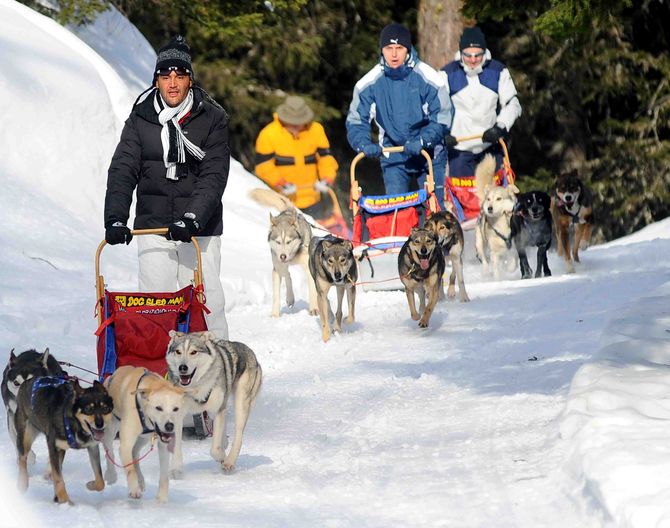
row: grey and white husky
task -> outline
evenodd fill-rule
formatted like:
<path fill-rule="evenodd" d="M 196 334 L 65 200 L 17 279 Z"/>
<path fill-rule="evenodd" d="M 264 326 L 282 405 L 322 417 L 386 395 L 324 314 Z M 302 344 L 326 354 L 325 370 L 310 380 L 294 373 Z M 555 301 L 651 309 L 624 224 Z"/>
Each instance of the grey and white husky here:
<path fill-rule="evenodd" d="M 488 273 L 492 267 L 494 279 L 499 280 L 503 262 L 507 263 L 507 271 L 511 272 L 516 269 L 518 257 L 516 251 L 512 251 L 512 239 L 511 220 L 517 200 L 518 189 L 513 183 L 504 188 L 493 183 L 496 165 L 495 158 L 488 153 L 477 166 L 475 172 L 476 190 L 480 205 L 480 215 L 475 228 L 475 241 L 477 256 L 482 263 L 484 273 Z"/>
<path fill-rule="evenodd" d="M 337 300 L 337 309 L 335 317 L 335 331 L 341 331 L 343 297 L 346 290 L 348 305 L 348 316 L 344 321 L 351 324 L 355 320 L 355 310 L 356 283 L 358 276 L 357 265 L 353 253 L 353 244 L 349 241 L 329 235 L 323 238 L 313 237 L 309 245 L 309 268 L 316 288 L 322 332 L 322 338 L 324 342 L 329 340 L 331 332 L 330 321 L 334 318 L 328 299 L 328 292 L 332 286 L 336 286 Z"/>
<path fill-rule="evenodd" d="M 259 204 L 275 208 L 281 212 L 276 216 L 270 215 L 270 226 L 268 238 L 273 264 L 273 298 L 271 316 L 280 317 L 280 291 L 282 278 L 286 285 L 286 306 L 293 307 L 295 300 L 291 276 L 289 272 L 289 266 L 298 265 L 302 267 L 308 282 L 309 300 L 309 315 L 318 315 L 316 291 L 313 282 L 309 280 L 308 255 L 308 247 L 312 234 L 311 227 L 300 212 L 296 209 L 288 198 L 271 190 L 259 188 L 250 191 L 249 196 Z"/>
<path fill-rule="evenodd" d="M 4 370 L 0 390 L 6 410 L 8 432 L 13 445 L 16 446 L 16 439 L 15 416 L 17 405 L 16 398 L 21 384 L 35 377 L 44 376 L 63 376 L 63 371 L 56 358 L 50 355 L 48 347 L 43 353 L 38 352 L 33 349 L 22 352 L 18 356 L 14 354 L 14 349 L 11 350 L 9 360 Z M 28 456 L 28 463 L 33 464 L 35 460 L 35 453 L 31 450 Z"/>
<path fill-rule="evenodd" d="M 221 463 L 223 470 L 229 471 L 233 469 L 241 448 L 242 438 L 250 411 L 262 384 L 262 370 L 253 351 L 242 343 L 218 339 L 212 332 L 203 332 L 183 333 L 172 330 L 166 356 L 169 380 L 184 388 L 186 393 L 185 404 L 192 412 L 199 413 L 205 411 L 214 418 L 211 451 L 212 457 Z M 233 443 L 229 453 L 225 455 L 225 414 L 228 401 L 232 395 L 235 401 L 235 433 Z M 172 461 L 172 475 L 176 478 L 181 476 L 183 467 L 182 444 L 182 425 L 177 423 L 174 455 Z"/>

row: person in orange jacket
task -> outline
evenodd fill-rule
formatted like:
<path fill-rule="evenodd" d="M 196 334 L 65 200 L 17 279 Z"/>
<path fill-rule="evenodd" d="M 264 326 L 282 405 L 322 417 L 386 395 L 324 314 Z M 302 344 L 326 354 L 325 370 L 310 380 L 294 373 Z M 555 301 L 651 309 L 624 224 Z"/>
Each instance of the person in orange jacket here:
<path fill-rule="evenodd" d="M 290 96 L 276 108 L 273 121 L 262 129 L 256 140 L 256 175 L 276 191 L 288 196 L 297 207 L 318 220 L 330 215 L 331 200 L 323 196 L 328 192 L 337 174 L 338 164 L 330 151 L 330 145 L 322 125 L 314 120 L 314 113 L 302 97 Z"/>

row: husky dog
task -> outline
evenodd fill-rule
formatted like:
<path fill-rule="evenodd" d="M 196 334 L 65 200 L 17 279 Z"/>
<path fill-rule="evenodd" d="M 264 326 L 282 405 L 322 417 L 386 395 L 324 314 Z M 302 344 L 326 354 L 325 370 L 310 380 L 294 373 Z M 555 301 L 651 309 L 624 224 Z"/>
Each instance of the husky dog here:
<path fill-rule="evenodd" d="M 511 224 L 515 246 L 519 257 L 521 273 L 523 279 L 531 278 L 532 273 L 526 253 L 526 248 L 530 246 L 537 246 L 537 263 L 535 278 L 541 277 L 544 271 L 544 276 L 552 276 L 548 263 L 547 252 L 551 245 L 552 233 L 552 220 L 550 212 L 550 198 L 547 193 L 540 191 L 532 191 L 519 195 L 514 214 L 511 220 Z"/>
<path fill-rule="evenodd" d="M 16 397 L 22 383 L 34 377 L 43 376 L 62 376 L 64 373 L 58 362 L 49 352 L 49 347 L 42 354 L 32 349 L 23 352 L 16 356 L 13 348 L 10 353 L 10 359 L 4 370 L 0 390 L 6 410 L 8 431 L 13 445 L 16 446 L 15 414 L 17 406 Z M 28 455 L 28 463 L 33 464 L 35 460 L 35 453 L 31 450 Z"/>
<path fill-rule="evenodd" d="M 560 174 L 555 181 L 551 204 L 551 211 L 556 231 L 558 251 L 558 255 L 564 257 L 568 273 L 575 273 L 574 263 L 580 262 L 578 253 L 579 249 L 585 250 L 589 244 L 593 227 L 593 202 L 591 192 L 580 179 L 577 170 Z M 570 239 L 571 226 L 574 228 L 574 238 L 571 248 Z"/>
<path fill-rule="evenodd" d="M 404 285 L 412 320 L 419 320 L 418 326 L 423 328 L 427 327 L 431 316 L 439 297 L 445 266 L 445 262 L 437 234 L 431 230 L 424 228 L 412 228 L 409 238 L 402 247 L 398 256 L 398 270 L 400 279 Z M 415 302 L 415 292 L 419 297 L 419 312 L 417 312 Z M 426 305 L 426 295 L 429 299 Z"/>
<path fill-rule="evenodd" d="M 434 232 L 438 237 L 438 244 L 440 245 L 445 261 L 450 261 L 452 269 L 450 274 L 448 290 L 447 294 L 449 298 L 455 298 L 456 293 L 455 284 L 458 278 L 459 296 L 461 302 L 467 302 L 470 300 L 465 289 L 463 274 L 463 263 L 462 258 L 464 246 L 464 237 L 462 228 L 458 220 L 454 214 L 446 210 L 432 214 L 425 223 L 424 227 Z M 444 297 L 444 292 L 442 286 L 440 286 L 440 297 Z"/>
<path fill-rule="evenodd" d="M 49 458 L 51 475 L 54 487 L 54 502 L 62 503 L 71 502 L 67 493 L 62 473 L 62 464 L 67 448 L 79 449 L 87 448 L 95 479 L 87 483 L 87 489 L 101 492 L 104 488 L 98 443 L 103 440 L 105 429 L 112 417 L 113 403 L 104 386 L 95 380 L 91 388 L 82 389 L 77 380 L 71 380 L 65 377 L 50 377 L 46 376 L 32 378 L 22 384 L 17 395 L 17 408 L 15 418 L 19 470 L 18 487 L 21 492 L 27 490 L 29 481 L 27 466 L 27 457 L 36 436 L 41 432 L 46 436 Z"/>
<path fill-rule="evenodd" d="M 242 438 L 250 411 L 262 384 L 262 370 L 253 351 L 242 343 L 217 339 L 211 332 L 195 332 L 187 334 L 171 330 L 166 356 L 169 380 L 185 389 L 187 395 L 185 402 L 191 411 L 199 413 L 206 411 L 214 418 L 211 452 L 212 457 L 220 462 L 224 471 L 229 471 L 233 469 L 241 448 Z M 235 402 L 235 435 L 230 452 L 225 455 L 225 414 L 228 401 L 233 394 Z M 182 429 L 180 425 L 176 432 L 176 442 L 172 468 L 173 477 L 181 477 L 183 465 L 182 448 Z"/>
<path fill-rule="evenodd" d="M 103 443 L 108 456 L 105 478 L 108 484 L 113 484 L 117 479 L 113 451 L 113 441 L 118 431 L 120 442 L 119 452 L 121 463 L 125 469 L 130 498 L 140 498 L 145 488 L 144 478 L 138 460 L 141 447 L 146 443 L 148 435 L 156 435 L 159 441 L 158 446 L 160 473 L 157 501 L 164 502 L 168 499 L 169 475 L 169 453 L 174 452 L 176 425 L 182 423 L 184 411 L 184 390 L 174 385 L 157 374 L 140 367 L 122 366 L 103 382 L 114 402 L 114 418 L 106 429 Z"/>
<path fill-rule="evenodd" d="M 334 330 L 341 333 L 342 311 L 342 301 L 346 290 L 348 305 L 348 315 L 344 322 L 349 324 L 354 322 L 355 316 L 356 283 L 358 276 L 358 271 L 355 259 L 353 255 L 353 244 L 349 241 L 328 235 L 324 238 L 312 237 L 309 246 L 309 269 L 316 287 L 323 341 L 326 342 L 330 339 L 331 331 L 330 325 L 333 315 L 328 298 L 328 293 L 331 287 L 335 285 L 337 296 L 337 307 Z"/>
<path fill-rule="evenodd" d="M 507 259 L 507 269 L 511 272 L 516 268 L 517 260 L 516 252 L 511 252 L 512 240 L 512 235 L 510 222 L 516 202 L 516 195 L 520 190 L 513 184 L 503 187 L 495 185 L 493 181 L 496 165 L 495 158 L 487 154 L 478 165 L 475 172 L 476 190 L 480 203 L 480 215 L 475 228 L 475 242 L 477 255 L 483 266 L 484 273 L 489 273 L 489 261 L 493 271 L 494 279 L 500 280 L 500 268 L 503 261 Z"/>
<path fill-rule="evenodd" d="M 281 212 L 276 216 L 270 215 L 270 227 L 268 238 L 273 264 L 273 298 L 271 316 L 280 317 L 280 291 L 282 278 L 286 284 L 286 305 L 293 308 L 295 300 L 289 266 L 298 264 L 302 267 L 308 282 L 309 300 L 309 315 L 318 315 L 316 291 L 313 282 L 309 280 L 308 259 L 308 247 L 312 234 L 311 227 L 300 212 L 296 209 L 288 198 L 271 190 L 258 188 L 250 191 L 249 196 L 258 203 L 275 208 Z"/>

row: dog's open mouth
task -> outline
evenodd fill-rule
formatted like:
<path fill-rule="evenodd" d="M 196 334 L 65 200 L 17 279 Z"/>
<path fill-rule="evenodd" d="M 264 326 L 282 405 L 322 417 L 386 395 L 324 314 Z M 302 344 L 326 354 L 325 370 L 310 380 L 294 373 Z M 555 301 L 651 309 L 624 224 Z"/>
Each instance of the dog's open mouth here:
<path fill-rule="evenodd" d="M 95 440 L 99 442 L 103 441 L 104 437 L 104 427 L 103 429 L 99 429 L 91 426 L 90 429 L 92 435 Z"/>
<path fill-rule="evenodd" d="M 430 262 L 428 258 L 420 258 L 419 261 L 420 266 L 422 270 L 427 270 L 429 267 Z"/>
<path fill-rule="evenodd" d="M 173 453 L 175 445 L 175 438 L 176 438 L 174 433 L 169 433 L 161 431 L 157 426 L 156 428 L 156 432 L 161 442 L 166 443 L 168 450 L 168 452 Z"/>
<path fill-rule="evenodd" d="M 189 386 L 191 382 L 195 373 L 196 369 L 194 369 L 192 373 L 188 375 L 181 375 L 179 376 L 180 380 L 180 384 L 183 386 Z"/>

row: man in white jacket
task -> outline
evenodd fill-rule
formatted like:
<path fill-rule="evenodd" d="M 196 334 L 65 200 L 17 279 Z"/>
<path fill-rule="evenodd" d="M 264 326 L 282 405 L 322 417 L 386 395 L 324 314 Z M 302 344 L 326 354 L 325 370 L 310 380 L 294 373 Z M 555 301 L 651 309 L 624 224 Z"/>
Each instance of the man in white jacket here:
<path fill-rule="evenodd" d="M 488 153 L 495 155 L 499 167 L 502 162 L 502 151 L 498 139 L 506 137 L 517 118 L 521 115 L 522 109 L 517 97 L 517 92 L 508 69 L 500 62 L 492 59 L 490 52 L 487 48 L 484 34 L 478 27 L 464 29 L 459 45 L 459 49 L 454 60 L 441 69 L 445 74 L 454 111 L 454 116 L 450 132 L 445 138 L 448 154 L 449 177 L 472 176 L 479 161 Z M 482 135 L 480 139 L 458 142 L 456 138 Z"/>

